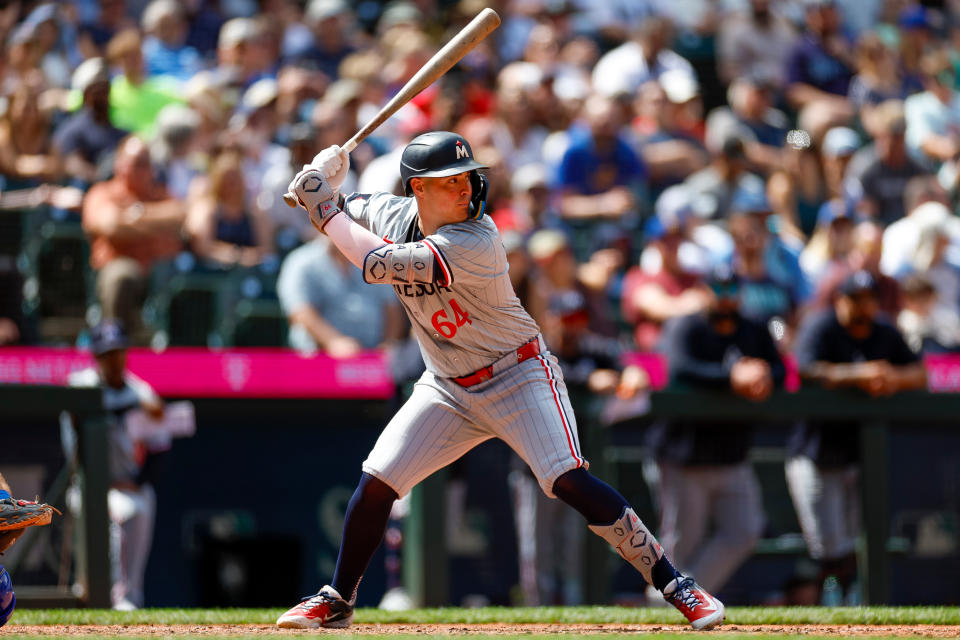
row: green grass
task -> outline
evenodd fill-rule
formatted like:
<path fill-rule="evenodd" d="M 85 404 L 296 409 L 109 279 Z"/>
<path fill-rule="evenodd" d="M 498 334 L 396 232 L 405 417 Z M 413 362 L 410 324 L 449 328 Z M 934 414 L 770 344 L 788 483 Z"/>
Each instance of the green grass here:
<path fill-rule="evenodd" d="M 660 608 L 586 607 L 549 607 L 527 608 L 488 607 L 474 609 L 452 608 L 421 609 L 403 612 L 391 612 L 367 608 L 357 610 L 355 617 L 357 623 L 417 623 L 463 624 L 498 623 L 569 623 L 680 624 L 685 621 L 676 610 Z M 910 625 L 917 624 L 960 625 L 960 607 L 842 607 L 834 608 L 812 607 L 732 607 L 727 609 L 727 624 L 819 624 Z M 147 609 L 129 612 L 88 609 L 59 609 L 37 610 L 17 609 L 12 622 L 24 625 L 127 625 L 142 624 L 163 625 L 186 624 L 272 624 L 284 609 Z"/>

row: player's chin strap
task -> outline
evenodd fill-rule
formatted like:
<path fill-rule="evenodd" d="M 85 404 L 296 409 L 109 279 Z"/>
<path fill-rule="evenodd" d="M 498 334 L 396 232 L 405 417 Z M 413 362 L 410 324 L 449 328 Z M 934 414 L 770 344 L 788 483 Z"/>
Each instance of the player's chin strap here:
<path fill-rule="evenodd" d="M 471 200 L 468 216 L 468 220 L 476 220 L 480 218 L 484 215 L 486 206 L 486 201 L 488 193 L 488 183 L 484 176 L 477 171 L 471 171 L 470 177 L 473 193 Z"/>

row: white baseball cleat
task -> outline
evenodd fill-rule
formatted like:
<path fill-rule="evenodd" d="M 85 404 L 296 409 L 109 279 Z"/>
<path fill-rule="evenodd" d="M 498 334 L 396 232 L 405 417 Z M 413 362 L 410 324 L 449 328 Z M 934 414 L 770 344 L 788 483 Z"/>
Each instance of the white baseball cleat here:
<path fill-rule="evenodd" d="M 302 602 L 284 613 L 277 621 L 277 626 L 283 628 L 312 629 L 321 627 L 332 628 L 345 628 L 351 625 L 353 617 L 353 604 L 343 599 L 335 589 L 328 585 L 322 588 L 316 595 L 304 598 Z"/>
<path fill-rule="evenodd" d="M 681 577 L 673 580 L 665 588 L 663 594 L 664 599 L 675 606 L 688 620 L 695 630 L 705 630 L 710 629 L 722 623 L 725 617 L 725 607 L 720 601 L 709 594 L 690 577 Z"/>

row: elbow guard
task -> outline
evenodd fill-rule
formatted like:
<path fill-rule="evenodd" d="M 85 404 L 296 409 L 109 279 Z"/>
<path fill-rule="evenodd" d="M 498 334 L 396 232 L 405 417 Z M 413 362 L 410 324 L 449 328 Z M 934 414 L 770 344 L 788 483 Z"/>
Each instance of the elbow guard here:
<path fill-rule="evenodd" d="M 369 283 L 397 284 L 434 283 L 438 272 L 437 265 L 438 258 L 434 250 L 424 242 L 413 242 L 398 244 L 387 244 L 368 253 L 364 261 L 363 270 L 364 280 Z"/>

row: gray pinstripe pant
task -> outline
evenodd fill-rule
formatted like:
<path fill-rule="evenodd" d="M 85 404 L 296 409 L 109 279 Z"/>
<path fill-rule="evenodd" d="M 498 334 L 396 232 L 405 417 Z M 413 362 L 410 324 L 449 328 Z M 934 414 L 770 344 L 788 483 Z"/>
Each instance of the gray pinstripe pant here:
<path fill-rule="evenodd" d="M 788 486 L 810 556 L 817 560 L 835 560 L 853 552 L 860 532 L 860 516 L 859 469 L 855 466 L 838 469 L 821 469 L 811 458 L 804 456 L 795 456 L 786 460 L 785 471 Z"/>
<path fill-rule="evenodd" d="M 427 370 L 415 385 L 411 396 L 387 425 L 363 465 L 363 470 L 386 483 L 402 497 L 423 479 L 456 460 L 478 444 L 495 437 L 505 441 L 530 467 L 544 493 L 553 498 L 552 487 L 557 478 L 569 470 L 589 465 L 580 452 L 576 423 L 561 371 L 555 357 L 544 351 L 538 357 L 516 364 L 513 352 L 495 363 L 493 378 L 469 388 L 463 388 L 450 379 L 439 378 Z"/>
<path fill-rule="evenodd" d="M 661 517 L 660 540 L 665 552 L 681 572 L 691 575 L 705 588 L 714 593 L 722 588 L 731 575 L 751 553 L 763 530 L 764 520 L 759 484 L 748 462 L 734 465 L 687 466 L 658 462 L 660 473 L 660 491 Z"/>

